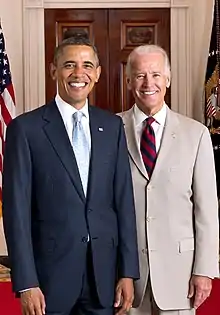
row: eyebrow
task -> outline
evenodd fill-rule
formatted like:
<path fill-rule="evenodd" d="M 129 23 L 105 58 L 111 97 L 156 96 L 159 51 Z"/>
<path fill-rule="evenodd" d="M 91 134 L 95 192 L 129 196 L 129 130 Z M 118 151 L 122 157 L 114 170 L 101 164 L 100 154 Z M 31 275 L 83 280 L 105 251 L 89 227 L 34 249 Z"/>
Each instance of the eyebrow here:
<path fill-rule="evenodd" d="M 94 63 L 90 61 L 84 61 L 83 64 L 86 65 L 84 64 L 89 65 L 93 65 L 91 66 L 95 67 Z M 71 63 L 75 64 L 76 62 L 72 60 L 68 60 L 64 62 L 63 65 L 65 65 Z"/>
<path fill-rule="evenodd" d="M 85 61 L 84 64 L 87 64 L 91 65 L 95 67 L 94 63 L 90 61 Z"/>
<path fill-rule="evenodd" d="M 163 74 L 163 72 L 159 71 L 151 71 L 148 73 L 152 75 L 157 74 Z M 142 71 L 138 72 L 135 72 L 134 75 L 142 75 L 146 76 L 148 74 L 145 72 L 140 72 Z"/>

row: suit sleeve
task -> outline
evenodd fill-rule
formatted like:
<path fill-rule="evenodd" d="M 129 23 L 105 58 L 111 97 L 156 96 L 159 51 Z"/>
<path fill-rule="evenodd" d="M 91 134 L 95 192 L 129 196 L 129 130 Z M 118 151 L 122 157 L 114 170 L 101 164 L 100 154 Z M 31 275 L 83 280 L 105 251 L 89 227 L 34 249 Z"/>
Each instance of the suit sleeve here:
<path fill-rule="evenodd" d="M 7 129 L 4 157 L 3 174 L 3 221 L 6 240 L 11 268 L 11 272 L 13 289 L 16 292 L 29 288 L 38 286 L 38 281 L 36 272 L 32 247 L 31 230 L 31 205 L 32 183 L 32 166 L 30 149 L 27 138 L 19 120 L 16 119 L 11 122 Z"/>
<path fill-rule="evenodd" d="M 193 198 L 194 204 L 195 226 L 195 259 L 194 263 L 193 274 L 212 277 L 219 277 L 219 269 L 218 265 L 219 257 L 219 232 L 218 209 L 218 205 L 216 185 L 215 167 L 214 162 L 213 150 L 210 136 L 207 128 L 205 128 L 200 140 L 194 169 L 193 184 Z"/>
<path fill-rule="evenodd" d="M 118 218 L 119 248 L 118 274 L 119 278 L 128 277 L 128 278 L 139 279 L 139 269 L 138 254 L 137 243 L 136 222 L 134 202 L 133 191 L 130 167 L 127 147 L 124 130 L 123 124 L 120 117 L 120 128 L 118 142 L 118 152 L 116 168 L 114 181 L 115 209 L 116 209 Z"/>

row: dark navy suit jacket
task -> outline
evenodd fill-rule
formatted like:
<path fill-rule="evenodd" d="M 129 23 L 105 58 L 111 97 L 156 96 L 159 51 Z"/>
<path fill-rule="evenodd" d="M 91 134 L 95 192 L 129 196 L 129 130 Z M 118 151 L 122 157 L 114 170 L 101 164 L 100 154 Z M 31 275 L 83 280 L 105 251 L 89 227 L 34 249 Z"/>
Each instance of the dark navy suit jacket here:
<path fill-rule="evenodd" d="M 113 304 L 116 277 L 122 277 L 139 278 L 136 232 L 136 226 L 132 184 L 123 124 L 121 118 L 93 106 L 89 107 L 91 137 L 91 158 L 87 198 L 85 198 L 73 150 L 56 104 L 53 100 L 51 103 L 16 118 L 9 124 L 7 131 L 4 161 L 3 184 L 3 220 L 11 267 L 13 290 L 17 292 L 23 289 L 39 286 L 45 295 L 48 309 L 56 311 L 64 311 L 73 305 L 80 293 L 82 282 L 82 275 L 85 269 L 87 247 L 86 243 L 88 232 L 90 236 L 96 288 L 101 305 L 107 307 Z"/>

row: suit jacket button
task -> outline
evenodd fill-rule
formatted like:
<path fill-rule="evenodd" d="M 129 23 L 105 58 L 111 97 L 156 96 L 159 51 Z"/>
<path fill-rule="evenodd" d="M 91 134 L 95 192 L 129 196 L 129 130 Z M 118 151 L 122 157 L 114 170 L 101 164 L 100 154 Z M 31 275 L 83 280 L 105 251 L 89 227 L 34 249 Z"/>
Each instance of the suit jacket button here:
<path fill-rule="evenodd" d="M 88 241 L 88 237 L 83 237 L 82 240 L 83 243 L 87 243 Z"/>

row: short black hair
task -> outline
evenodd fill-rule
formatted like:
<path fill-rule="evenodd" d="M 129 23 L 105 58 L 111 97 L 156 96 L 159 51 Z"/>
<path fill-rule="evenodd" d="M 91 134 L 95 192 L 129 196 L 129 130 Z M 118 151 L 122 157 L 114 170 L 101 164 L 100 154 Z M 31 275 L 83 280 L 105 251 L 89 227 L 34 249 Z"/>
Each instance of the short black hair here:
<path fill-rule="evenodd" d="M 80 29 L 69 29 L 64 33 L 63 37 L 63 41 L 55 48 L 53 62 L 55 66 L 59 57 L 62 53 L 64 48 L 67 46 L 75 45 L 78 46 L 86 46 L 91 47 L 94 53 L 97 64 L 97 68 L 99 65 L 99 61 L 98 52 L 96 47 L 90 40 L 87 33 L 84 31 Z"/>

